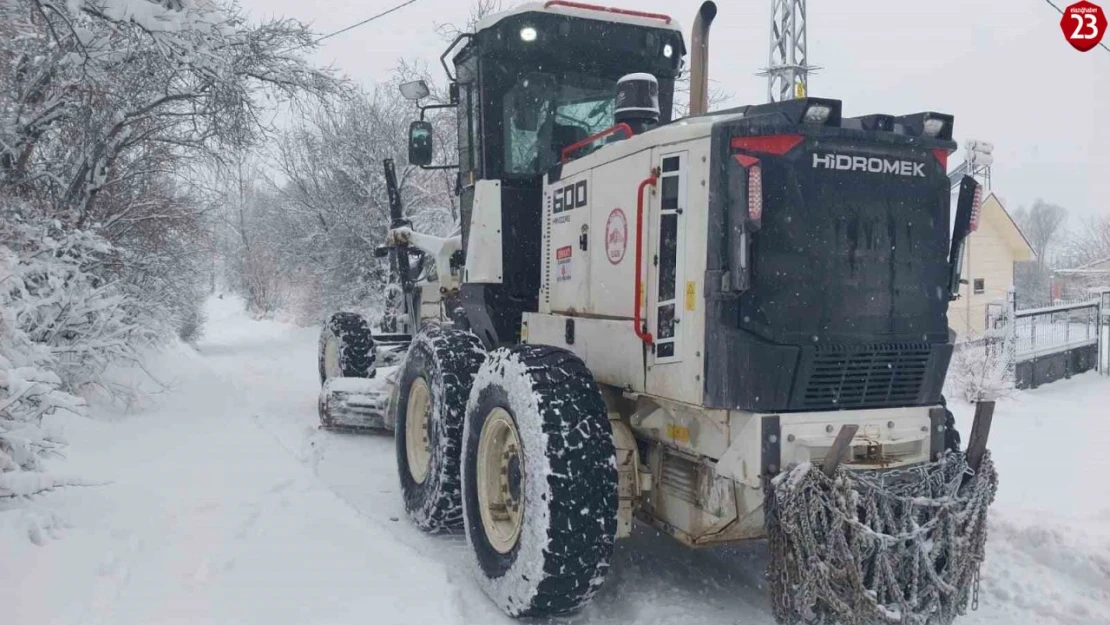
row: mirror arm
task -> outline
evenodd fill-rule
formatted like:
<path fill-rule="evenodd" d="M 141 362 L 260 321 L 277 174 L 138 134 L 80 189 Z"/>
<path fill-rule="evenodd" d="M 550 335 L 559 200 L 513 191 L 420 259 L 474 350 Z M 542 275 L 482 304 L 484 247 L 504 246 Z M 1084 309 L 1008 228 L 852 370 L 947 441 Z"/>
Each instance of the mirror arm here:
<path fill-rule="evenodd" d="M 455 108 L 459 105 L 456 104 L 434 104 L 430 105 L 420 106 L 420 121 L 425 121 L 425 113 L 427 110 Z"/>
<path fill-rule="evenodd" d="M 441 64 L 443 67 L 447 76 L 451 82 L 455 82 L 456 80 L 449 67 L 447 61 L 447 57 L 454 48 L 464 39 L 469 40 L 473 39 L 474 34 L 470 33 L 461 33 L 448 47 L 440 57 Z"/>

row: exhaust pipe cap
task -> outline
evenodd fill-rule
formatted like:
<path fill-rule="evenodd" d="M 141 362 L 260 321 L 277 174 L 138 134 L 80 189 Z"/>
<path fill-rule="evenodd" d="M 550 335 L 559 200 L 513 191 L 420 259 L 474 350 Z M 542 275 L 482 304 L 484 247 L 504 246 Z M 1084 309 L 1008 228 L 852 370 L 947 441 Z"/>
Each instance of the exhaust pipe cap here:
<path fill-rule="evenodd" d="M 700 115 L 708 112 L 709 101 L 708 92 L 708 44 L 710 27 L 717 14 L 717 7 L 715 2 L 706 0 L 699 9 L 693 26 L 691 40 L 691 58 L 689 115 Z"/>

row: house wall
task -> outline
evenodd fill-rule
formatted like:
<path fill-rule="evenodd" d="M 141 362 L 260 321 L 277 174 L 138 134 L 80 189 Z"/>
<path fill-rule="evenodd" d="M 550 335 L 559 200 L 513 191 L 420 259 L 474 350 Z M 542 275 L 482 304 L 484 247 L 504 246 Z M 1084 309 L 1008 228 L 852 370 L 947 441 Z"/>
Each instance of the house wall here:
<path fill-rule="evenodd" d="M 1009 288 L 1014 284 L 1014 266 L 1016 259 L 1011 246 L 1005 241 L 1003 228 L 1011 227 L 1002 208 L 991 198 L 984 202 L 983 215 L 978 230 L 972 233 L 965 248 L 963 277 L 969 282 L 961 287 L 960 298 L 949 304 L 949 326 L 957 332 L 959 338 L 969 338 L 984 331 L 988 304 L 994 302 L 1005 303 Z M 976 279 L 984 280 L 984 292 L 980 294 L 974 293 L 973 289 Z"/>

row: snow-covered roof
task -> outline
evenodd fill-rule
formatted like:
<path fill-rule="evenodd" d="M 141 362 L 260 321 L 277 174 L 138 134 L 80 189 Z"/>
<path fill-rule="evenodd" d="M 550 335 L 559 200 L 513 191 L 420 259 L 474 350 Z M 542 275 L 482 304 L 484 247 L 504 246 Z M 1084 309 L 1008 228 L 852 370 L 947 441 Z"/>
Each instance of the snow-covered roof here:
<path fill-rule="evenodd" d="M 586 8 L 593 5 L 579 2 L 560 4 L 550 1 L 544 2 L 533 2 L 525 3 L 511 9 L 487 15 L 478 22 L 476 29 L 480 31 L 493 26 L 507 17 L 534 12 L 559 14 L 601 21 L 669 29 L 681 32 L 681 27 L 676 20 L 668 16 L 649 14 L 645 12 L 636 12 L 630 9 L 611 9 L 607 7 Z"/>
<path fill-rule="evenodd" d="M 1065 276 L 1101 276 L 1110 273 L 1110 256 L 1104 258 L 1098 259 L 1073 268 L 1058 269 L 1053 271 L 1054 275 Z M 1099 267 L 1104 264 L 1106 267 Z"/>
<path fill-rule="evenodd" d="M 1110 263 L 1110 256 L 1084 264 L 1073 269 L 1078 270 L 1084 270 L 1105 271 L 1110 268 L 1100 268 L 1099 265 Z"/>

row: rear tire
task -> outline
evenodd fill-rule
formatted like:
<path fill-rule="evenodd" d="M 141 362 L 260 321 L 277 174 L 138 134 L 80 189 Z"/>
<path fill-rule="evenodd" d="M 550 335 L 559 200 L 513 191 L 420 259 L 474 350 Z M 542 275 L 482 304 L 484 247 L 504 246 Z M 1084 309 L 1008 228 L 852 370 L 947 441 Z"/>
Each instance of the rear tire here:
<path fill-rule="evenodd" d="M 491 351 L 477 376 L 468 402 L 463 451 L 463 499 L 466 531 L 479 581 L 490 598 L 512 617 L 555 616 L 575 612 L 591 600 L 605 579 L 614 547 L 618 500 L 615 454 L 607 409 L 599 389 L 586 365 L 571 352 L 548 346 L 523 345 Z"/>
<path fill-rule="evenodd" d="M 418 528 L 433 533 L 462 529 L 462 511 L 459 463 L 465 409 L 474 376 L 483 362 L 485 354 L 479 339 L 472 334 L 428 324 L 414 337 L 401 369 L 395 398 L 390 398 L 395 410 L 394 425 L 398 471 L 406 512 Z"/>
<path fill-rule="evenodd" d="M 343 377 L 372 378 L 375 372 L 376 348 L 370 323 L 365 317 L 356 313 L 346 312 L 336 312 L 327 319 L 322 328 L 318 348 L 318 360 L 321 385 L 330 378 Z"/>

